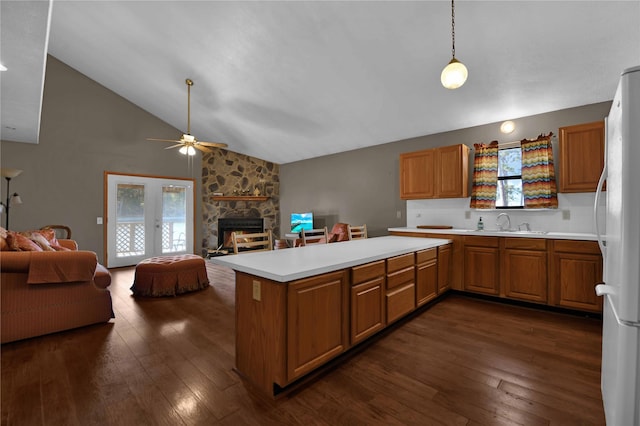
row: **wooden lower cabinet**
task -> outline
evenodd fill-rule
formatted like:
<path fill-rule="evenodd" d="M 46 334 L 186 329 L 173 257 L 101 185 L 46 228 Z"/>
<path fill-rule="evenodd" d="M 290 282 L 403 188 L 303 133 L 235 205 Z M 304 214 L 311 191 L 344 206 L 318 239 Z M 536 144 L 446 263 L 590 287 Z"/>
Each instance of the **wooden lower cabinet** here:
<path fill-rule="evenodd" d="M 438 246 L 437 275 L 438 284 L 437 287 L 437 293 L 441 294 L 450 289 L 451 285 L 453 265 L 452 259 L 453 253 L 453 244 L 448 244 L 443 246 Z"/>
<path fill-rule="evenodd" d="M 516 238 L 503 238 L 502 263 L 501 267 L 503 295 L 510 298 L 539 303 L 547 303 L 548 274 L 547 267 L 547 251 L 545 239 Z"/>
<path fill-rule="evenodd" d="M 307 373 L 324 364 L 347 349 L 349 345 L 348 324 L 348 292 L 348 271 L 342 270 L 288 283 L 287 305 L 287 380 L 291 381 Z"/>
<path fill-rule="evenodd" d="M 499 250 L 498 237 L 487 237 L 465 236 L 464 259 L 464 289 L 468 291 L 492 295 L 499 295 L 500 291 L 499 270 L 500 251 Z"/>
<path fill-rule="evenodd" d="M 438 247 L 426 250 L 416 252 L 416 277 L 415 281 L 416 297 L 416 305 L 420 306 L 436 298 L 438 294 Z"/>
<path fill-rule="evenodd" d="M 449 265 L 448 267 L 449 275 L 448 280 L 450 288 L 456 290 L 464 290 L 463 280 L 464 264 L 464 236 L 456 234 L 426 233 L 422 232 L 400 231 L 390 231 L 389 235 L 406 236 L 424 238 L 446 239 L 453 241 L 450 245 L 450 258 L 443 262 L 439 261 L 439 265 Z M 443 248 L 448 246 L 439 246 Z"/>
<path fill-rule="evenodd" d="M 552 267 L 549 278 L 552 285 L 551 303 L 557 306 L 580 310 L 596 312 L 602 312 L 602 297 L 598 297 L 595 293 L 595 285 L 603 280 L 603 272 L 602 259 L 597 242 L 589 241 L 555 240 L 550 255 L 552 259 Z"/>
<path fill-rule="evenodd" d="M 410 253 L 403 255 L 394 257 L 386 260 L 387 266 L 386 287 L 386 323 L 390 324 L 403 316 L 414 310 L 416 306 L 415 291 L 415 257 L 414 253 Z"/>
<path fill-rule="evenodd" d="M 386 324 L 385 317 L 385 261 L 382 260 L 352 268 L 351 297 L 351 314 L 350 341 L 352 345 L 356 344 L 362 341 L 384 328 Z"/>

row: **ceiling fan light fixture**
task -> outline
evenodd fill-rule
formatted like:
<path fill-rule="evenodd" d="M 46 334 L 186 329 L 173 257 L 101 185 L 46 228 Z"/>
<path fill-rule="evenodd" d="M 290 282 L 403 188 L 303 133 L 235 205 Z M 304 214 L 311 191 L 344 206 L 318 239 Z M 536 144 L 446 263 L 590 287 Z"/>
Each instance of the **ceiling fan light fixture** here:
<path fill-rule="evenodd" d="M 195 142 L 195 137 L 187 133 L 188 134 L 183 134 L 183 137 L 182 137 L 185 142 Z"/>
<path fill-rule="evenodd" d="M 194 147 L 185 145 L 179 149 L 179 153 L 186 155 L 192 156 L 196 155 L 196 151 Z"/>
<path fill-rule="evenodd" d="M 444 69 L 441 74 L 441 82 L 444 87 L 448 89 L 456 89 L 460 87 L 465 83 L 468 76 L 468 70 L 464 64 L 456 59 L 455 54 L 455 17 L 454 0 L 451 0 L 451 24 L 452 46 L 452 59 Z"/>

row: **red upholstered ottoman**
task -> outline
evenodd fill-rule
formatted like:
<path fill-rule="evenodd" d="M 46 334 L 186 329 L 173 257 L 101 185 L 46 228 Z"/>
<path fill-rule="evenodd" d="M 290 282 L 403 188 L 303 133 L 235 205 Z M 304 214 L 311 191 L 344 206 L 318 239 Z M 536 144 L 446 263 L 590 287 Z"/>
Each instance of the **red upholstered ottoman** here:
<path fill-rule="evenodd" d="M 142 261 L 136 266 L 134 282 L 130 289 L 135 296 L 174 296 L 178 294 L 204 289 L 209 285 L 204 258 L 191 254 L 182 255 L 153 257 Z"/>

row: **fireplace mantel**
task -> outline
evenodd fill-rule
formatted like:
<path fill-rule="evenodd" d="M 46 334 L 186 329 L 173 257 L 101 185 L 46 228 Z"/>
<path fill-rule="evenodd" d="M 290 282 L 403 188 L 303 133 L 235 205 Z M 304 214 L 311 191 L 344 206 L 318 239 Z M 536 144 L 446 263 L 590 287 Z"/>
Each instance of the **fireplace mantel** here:
<path fill-rule="evenodd" d="M 269 199 L 269 196 L 261 196 L 245 195 L 233 196 L 211 196 L 212 200 L 217 201 L 265 201 Z"/>

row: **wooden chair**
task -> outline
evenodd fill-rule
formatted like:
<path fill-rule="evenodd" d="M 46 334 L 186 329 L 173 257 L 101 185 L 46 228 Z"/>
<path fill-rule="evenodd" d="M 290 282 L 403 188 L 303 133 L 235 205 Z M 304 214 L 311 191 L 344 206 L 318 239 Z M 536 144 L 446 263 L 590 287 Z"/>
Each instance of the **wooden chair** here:
<path fill-rule="evenodd" d="M 367 238 L 367 228 L 365 223 L 364 225 L 358 226 L 352 226 L 350 224 L 348 228 L 349 240 L 358 239 L 362 239 Z"/>
<path fill-rule="evenodd" d="M 65 225 L 48 225 L 41 228 L 40 227 L 41 230 L 52 229 L 54 230 L 56 237 L 56 238 L 69 239 L 71 238 L 71 228 Z"/>
<path fill-rule="evenodd" d="M 233 232 L 231 236 L 233 245 L 233 249 L 235 254 L 247 252 L 264 251 L 269 251 L 273 249 L 273 239 L 271 230 L 259 233 L 239 233 Z"/>
<path fill-rule="evenodd" d="M 328 244 L 328 231 L 326 226 L 322 228 L 307 230 L 303 229 L 302 234 L 303 246 L 320 243 L 323 244 Z"/>

